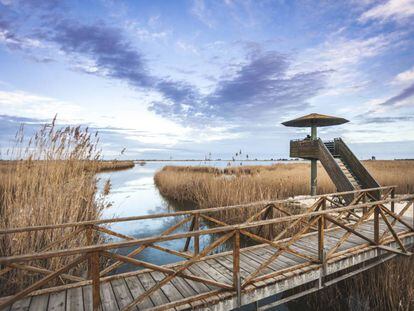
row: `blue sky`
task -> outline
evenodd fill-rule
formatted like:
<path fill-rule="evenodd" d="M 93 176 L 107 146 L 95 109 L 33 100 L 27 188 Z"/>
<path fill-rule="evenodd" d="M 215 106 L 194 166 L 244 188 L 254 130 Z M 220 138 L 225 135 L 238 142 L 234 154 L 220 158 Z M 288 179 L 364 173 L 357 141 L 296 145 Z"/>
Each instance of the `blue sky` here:
<path fill-rule="evenodd" d="M 210 152 L 215 157 L 228 157 L 240 149 L 254 157 L 287 157 L 289 139 L 306 136 L 306 130 L 283 127 L 280 122 L 312 112 L 336 115 L 350 119 L 349 124 L 319 130 L 322 138 L 342 137 L 353 146 L 360 157 L 399 158 L 414 157 L 414 0 L 294 1 L 115 1 L 109 0 L 87 1 L 26 1 L 0 0 L 0 145 L 4 152 L 19 124 L 24 122 L 29 132 L 41 123 L 52 119 L 57 112 L 60 124 L 84 124 L 100 131 L 103 150 L 107 158 L 115 156 L 125 147 L 127 158 L 202 158 Z"/>

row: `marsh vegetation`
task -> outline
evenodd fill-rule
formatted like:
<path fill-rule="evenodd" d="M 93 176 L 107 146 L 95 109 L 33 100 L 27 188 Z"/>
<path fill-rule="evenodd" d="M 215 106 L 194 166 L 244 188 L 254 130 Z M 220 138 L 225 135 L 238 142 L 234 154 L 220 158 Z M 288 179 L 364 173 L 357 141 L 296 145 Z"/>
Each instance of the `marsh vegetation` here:
<path fill-rule="evenodd" d="M 108 180 L 102 192 L 98 192 L 96 172 L 105 169 L 114 168 L 117 164 L 105 162 L 103 166 L 100 160 L 101 155 L 97 145 L 98 141 L 97 135 L 91 133 L 86 129 L 75 127 L 57 128 L 54 123 L 43 126 L 32 138 L 26 138 L 22 127 L 16 135 L 14 144 L 7 152 L 8 161 L 2 161 L 0 167 L 0 228 L 10 228 L 64 223 L 98 219 L 108 204 L 104 198 L 111 188 Z M 72 228 L 10 234 L 0 236 L 0 256 L 8 256 L 35 252 L 43 250 L 58 237 L 71 232 Z M 34 279 L 39 277 L 18 269 L 11 269 L 6 273 L 1 274 L 0 291 L 2 295 L 11 293 L 32 283 Z M 73 259 L 69 256 L 34 262 L 35 266 L 51 270 L 55 270 Z M 58 247 L 67 248 L 85 245 L 86 237 L 80 235 L 73 239 L 61 243 Z M 93 240 L 97 242 L 100 237 L 94 235 Z M 78 273 L 82 274 L 82 267 L 78 267 Z"/>
<path fill-rule="evenodd" d="M 155 174 L 154 180 L 161 194 L 169 199 L 181 202 L 192 202 L 196 208 L 205 208 L 238 204 L 264 200 L 283 199 L 299 195 L 307 195 L 310 191 L 310 172 L 309 163 L 280 163 L 267 166 L 253 166 L 218 168 L 214 167 L 166 166 Z M 414 193 L 414 161 L 365 161 L 364 164 L 381 185 L 397 185 L 397 193 Z M 321 165 L 318 167 L 318 193 L 332 193 L 336 191 L 334 185 Z M 249 216 L 238 214 L 241 218 Z"/>

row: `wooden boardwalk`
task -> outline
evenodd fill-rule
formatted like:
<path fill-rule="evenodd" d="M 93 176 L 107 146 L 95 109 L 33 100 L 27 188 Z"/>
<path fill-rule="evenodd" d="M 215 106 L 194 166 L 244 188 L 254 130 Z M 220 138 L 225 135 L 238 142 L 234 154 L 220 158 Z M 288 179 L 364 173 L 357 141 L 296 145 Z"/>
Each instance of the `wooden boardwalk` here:
<path fill-rule="evenodd" d="M 369 192 L 363 190 L 356 193 L 354 202 L 350 205 L 338 203 L 338 194 L 320 197 L 300 216 L 290 214 L 280 205 L 256 209 L 251 219 L 241 224 L 229 226 L 205 214 L 203 218 L 219 226 L 198 231 L 198 221 L 193 214 L 189 233 L 170 233 L 185 221 L 177 222 L 170 231 L 156 239 L 147 238 L 145 242 L 117 234 L 125 241 L 120 243 L 142 247 L 161 247 L 151 243 L 178 238 L 193 240 L 193 252 L 189 252 L 189 242 L 181 253 L 186 260 L 178 263 L 160 266 L 138 260 L 131 256 L 111 255 L 113 247 L 93 245 L 85 250 L 90 258 L 100 250 L 104 256 L 118 261 L 113 264 L 118 266 L 124 262 L 144 267 L 144 270 L 106 276 L 101 272 L 101 278 L 92 276 L 88 279 L 50 288 L 39 286 L 21 297 L 14 296 L 3 299 L 0 303 L 12 302 L 2 310 L 93 310 L 93 300 L 98 298 L 94 309 L 105 310 L 187 310 L 196 309 L 229 310 L 286 292 L 291 289 L 296 289 L 297 293 L 274 302 L 271 306 L 284 302 L 344 279 L 397 255 L 412 255 L 406 249 L 414 243 L 413 216 L 407 213 L 412 207 L 414 195 L 390 200 L 391 191 L 385 192 L 380 200 L 360 203 L 363 197 L 369 197 Z M 11 263 L 34 260 L 33 255 L 0 258 L 0 263 L 10 270 Z M 198 237 L 206 232 L 223 235 L 200 250 Z M 263 243 L 250 247 L 240 248 L 240 233 Z M 234 250 L 215 254 L 210 254 L 214 248 L 231 239 Z M 270 227 L 267 238 L 260 237 L 256 229 Z M 274 224 L 284 223 L 281 219 L 289 224 L 280 232 L 275 230 Z M 63 255 L 68 249 L 45 256 L 52 259 L 57 254 Z M 275 210 L 283 211 L 284 217 L 269 214 Z M 113 231 L 97 227 L 109 234 L 116 235 Z M 43 258 L 47 252 L 43 252 L 35 258 Z M 394 211 L 397 202 L 401 207 L 399 211 Z M 72 253 L 84 253 L 82 248 Z"/>

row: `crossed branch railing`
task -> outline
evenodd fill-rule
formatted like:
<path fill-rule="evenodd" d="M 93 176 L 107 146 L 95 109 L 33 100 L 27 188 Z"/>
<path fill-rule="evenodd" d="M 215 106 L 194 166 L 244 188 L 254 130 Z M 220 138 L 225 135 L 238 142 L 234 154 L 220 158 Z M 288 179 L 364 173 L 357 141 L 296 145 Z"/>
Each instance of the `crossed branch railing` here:
<path fill-rule="evenodd" d="M 409 254 L 401 239 L 405 234 L 413 234 L 414 226 L 403 217 L 414 201 L 414 195 L 405 195 L 395 199 L 395 186 L 389 186 L 330 194 L 313 197 L 316 201 L 300 214 L 294 214 L 284 206 L 289 200 L 264 201 L 232 206 L 139 216 L 20 228 L 0 229 L 0 235 L 7 235 L 29 232 L 70 228 L 71 232 L 57 239 L 37 253 L 0 257 L 0 277 L 5 277 L 13 268 L 45 276 L 17 293 L 0 300 L 0 310 L 29 295 L 37 295 L 76 286 L 92 285 L 93 309 L 98 310 L 100 303 L 100 284 L 111 279 L 110 273 L 126 263 L 142 268 L 164 273 L 165 277 L 133 300 L 124 310 L 132 310 L 139 303 L 176 277 L 179 277 L 217 287 L 217 291 L 206 293 L 207 296 L 217 292 L 228 291 L 235 293 L 240 304 L 241 293 L 255 283 L 273 278 L 297 266 L 269 273 L 265 272 L 266 268 L 285 252 L 302 259 L 301 267 L 312 265 L 325 267 L 328 261 L 342 254 L 339 249 L 353 233 L 366 242 L 355 248 L 362 249 L 369 245 L 400 254 Z M 233 261 L 231 284 L 214 280 L 207 276 L 193 275 L 188 268 L 198 262 L 210 259 L 212 251 L 232 239 L 232 250 L 225 254 L 231 254 Z M 103 226 L 112 223 L 162 218 L 166 217 L 184 217 L 159 235 L 140 239 L 119 233 Z M 240 267 L 240 255 L 244 251 L 240 244 L 241 235 L 272 248 L 274 252 L 267 258 L 252 272 L 241 278 Z M 134 258 L 148 247 L 181 257 L 185 260 L 172 266 L 158 265 Z M 252 209 L 253 215 L 243 222 L 236 224 L 229 224 L 212 216 L 217 212 L 241 209 Z M 317 232 L 318 239 L 317 248 L 314 254 L 302 252 L 291 247 L 304 236 L 311 232 Z M 55 271 L 36 265 L 36 261 L 68 256 L 77 257 Z M 336 228 L 343 229 L 345 233 L 332 248 L 326 250 L 325 233 Z M 66 249 L 53 249 L 63 243 L 76 238 L 85 233 L 89 245 Z M 93 244 L 92 236 L 98 231 L 123 240 L 101 244 Z M 174 250 L 154 243 L 185 239 L 184 250 Z M 87 278 L 74 275 L 69 271 L 87 261 Z M 358 228 L 365 222 L 373 218 L 373 239 Z M 208 245 L 200 246 L 200 236 L 213 234 L 222 235 Z M 48 288 L 44 288 L 50 281 L 59 277 L 64 285 Z M 135 247 L 132 251 L 125 256 L 113 251 L 125 247 Z M 100 258 L 110 259 L 116 261 L 100 270 Z M 407 202 L 397 215 L 395 212 L 395 202 Z M 404 225 L 408 230 L 397 233 L 394 228 L 397 223 Z M 352 194 L 354 198 L 350 205 L 346 205 L 344 196 Z M 386 224 L 386 230 L 380 235 L 380 218 Z M 188 223 L 189 231 L 173 233 Z M 202 221 L 209 223 L 209 229 L 199 229 Z M 395 241 L 400 249 L 388 247 L 390 241 Z M 379 190 L 382 194 L 378 201 L 372 194 Z M 276 231 L 274 226 L 284 224 L 283 230 Z M 171 305 L 188 302 L 184 299 Z M 189 251 L 191 240 L 193 244 L 193 251 Z M 203 299 L 199 294 L 196 299 Z"/>

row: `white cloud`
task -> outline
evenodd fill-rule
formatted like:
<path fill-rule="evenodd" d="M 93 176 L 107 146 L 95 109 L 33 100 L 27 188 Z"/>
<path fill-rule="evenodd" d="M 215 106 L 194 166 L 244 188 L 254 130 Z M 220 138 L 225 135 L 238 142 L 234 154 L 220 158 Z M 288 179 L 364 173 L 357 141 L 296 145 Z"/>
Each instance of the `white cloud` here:
<path fill-rule="evenodd" d="M 393 84 L 404 84 L 409 83 L 414 81 L 414 67 L 413 67 L 410 69 L 402 72 L 397 75 L 396 76 L 393 81 Z"/>
<path fill-rule="evenodd" d="M 125 27 L 130 34 L 132 36 L 142 41 L 151 41 L 162 40 L 166 39 L 170 32 L 165 30 L 159 31 L 151 30 L 139 25 L 140 24 L 134 21 L 128 21 L 124 24 L 126 25 Z"/>
<path fill-rule="evenodd" d="M 42 119 L 51 119 L 57 112 L 61 121 L 75 121 L 81 109 L 79 106 L 48 97 L 29 93 L 21 91 L 0 91 L 0 109 L 3 114 L 26 117 Z"/>
<path fill-rule="evenodd" d="M 185 42 L 182 40 L 178 40 L 176 43 L 177 47 L 182 50 L 186 52 L 190 52 L 195 54 L 199 54 L 198 51 L 198 49 L 193 45 L 189 43 Z"/>
<path fill-rule="evenodd" d="M 208 9 L 204 1 L 205 0 L 193 0 L 193 5 L 191 9 L 191 13 L 196 17 L 203 23 L 210 28 L 214 28 L 214 24 L 211 11 Z"/>
<path fill-rule="evenodd" d="M 366 38 L 358 38 L 350 39 L 343 36 L 338 36 L 336 32 L 335 35 L 330 36 L 326 41 L 313 48 L 307 49 L 298 56 L 298 60 L 290 74 L 294 74 L 306 70 L 332 70 L 327 87 L 319 96 L 338 96 L 344 94 L 356 93 L 364 89 L 369 86 L 370 80 L 364 71 L 362 66 L 364 61 L 383 54 L 391 47 L 393 47 L 400 42 L 400 34 L 396 33 L 387 34 L 383 34 Z"/>
<path fill-rule="evenodd" d="M 414 15 L 414 0 L 390 0 L 386 2 L 373 7 L 367 11 L 362 14 L 359 20 L 363 22 L 370 20 L 378 20 L 383 21 L 388 20 L 392 20 L 400 22 L 408 20 L 410 16 Z"/>

